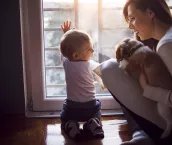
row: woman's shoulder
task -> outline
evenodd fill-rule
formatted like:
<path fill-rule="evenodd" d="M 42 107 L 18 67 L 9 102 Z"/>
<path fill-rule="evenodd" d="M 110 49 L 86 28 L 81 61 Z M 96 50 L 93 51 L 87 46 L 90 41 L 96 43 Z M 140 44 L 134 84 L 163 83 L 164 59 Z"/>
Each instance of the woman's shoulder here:
<path fill-rule="evenodd" d="M 172 25 L 169 29 L 159 42 L 157 46 L 157 50 L 156 48 L 157 51 L 157 53 L 159 49 L 163 47 L 165 47 L 171 45 L 172 48 Z M 166 44 L 167 44 L 167 45 L 166 46 Z"/>

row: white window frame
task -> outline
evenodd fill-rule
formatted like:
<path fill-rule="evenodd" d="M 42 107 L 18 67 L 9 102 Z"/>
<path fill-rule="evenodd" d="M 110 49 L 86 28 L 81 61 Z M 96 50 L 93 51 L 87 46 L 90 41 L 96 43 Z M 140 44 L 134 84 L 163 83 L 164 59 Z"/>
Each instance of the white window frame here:
<path fill-rule="evenodd" d="M 45 89 L 45 80 L 44 63 L 44 59 L 43 30 L 42 17 L 43 19 L 42 12 L 42 0 L 20 0 L 21 23 L 22 43 L 23 61 L 24 77 L 25 91 L 26 105 L 28 110 L 37 111 L 54 111 L 61 110 L 64 98 L 46 98 Z M 98 99 L 102 102 L 102 109 L 119 109 L 120 107 L 116 101 L 111 97 L 113 96 L 106 96 L 102 97 Z M 99 20 L 100 22 L 100 18 L 99 16 Z"/>

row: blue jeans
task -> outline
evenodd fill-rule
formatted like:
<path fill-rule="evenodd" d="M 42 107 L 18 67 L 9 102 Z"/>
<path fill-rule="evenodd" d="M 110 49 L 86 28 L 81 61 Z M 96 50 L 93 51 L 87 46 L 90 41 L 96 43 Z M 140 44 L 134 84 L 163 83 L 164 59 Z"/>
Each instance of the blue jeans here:
<path fill-rule="evenodd" d="M 79 122 L 83 122 L 87 121 L 91 118 L 93 118 L 95 117 L 99 119 L 101 118 L 101 103 L 100 101 L 95 99 L 96 100 L 92 100 L 87 102 L 82 103 L 78 102 L 76 102 L 66 99 L 63 104 L 63 108 L 60 114 L 60 118 L 62 123 L 66 123 L 67 121 L 71 120 Z"/>

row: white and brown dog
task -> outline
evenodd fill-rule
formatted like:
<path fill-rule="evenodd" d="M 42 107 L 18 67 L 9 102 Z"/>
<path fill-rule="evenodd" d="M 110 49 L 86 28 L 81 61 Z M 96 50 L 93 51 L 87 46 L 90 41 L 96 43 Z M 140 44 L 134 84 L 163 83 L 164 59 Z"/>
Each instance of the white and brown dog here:
<path fill-rule="evenodd" d="M 169 72 L 165 65 L 158 54 L 150 49 L 149 47 L 144 45 L 142 42 L 132 39 L 128 38 L 119 43 L 116 47 L 116 57 L 117 61 L 120 65 L 120 67 L 124 69 L 128 74 L 137 79 L 138 79 L 141 71 L 142 66 L 145 71 L 146 75 L 148 79 L 149 84 L 153 86 L 160 87 L 171 90 L 172 88 L 172 77 Z M 166 137 L 171 133 L 172 129 L 172 109 L 166 105 L 161 103 L 157 103 L 157 106 L 159 114 L 165 119 L 166 123 L 166 128 L 164 132 L 161 137 L 161 138 L 165 138 Z"/>

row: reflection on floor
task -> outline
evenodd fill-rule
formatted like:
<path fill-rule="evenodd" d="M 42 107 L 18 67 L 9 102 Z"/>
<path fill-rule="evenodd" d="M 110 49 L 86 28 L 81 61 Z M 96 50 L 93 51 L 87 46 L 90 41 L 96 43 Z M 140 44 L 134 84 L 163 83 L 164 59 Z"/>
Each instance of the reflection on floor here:
<path fill-rule="evenodd" d="M 100 140 L 90 140 L 79 142 L 75 142 L 71 140 L 65 135 L 61 133 L 60 123 L 59 119 L 50 118 L 46 119 L 38 118 L 34 118 L 14 117 L 10 117 L 1 119 L 1 129 L 0 144 L 3 145 L 118 145 L 123 141 L 129 140 L 130 138 L 128 131 L 126 120 L 122 117 L 117 116 L 115 117 L 103 117 L 102 119 L 103 127 L 105 134 L 105 135 L 104 139 Z"/>

